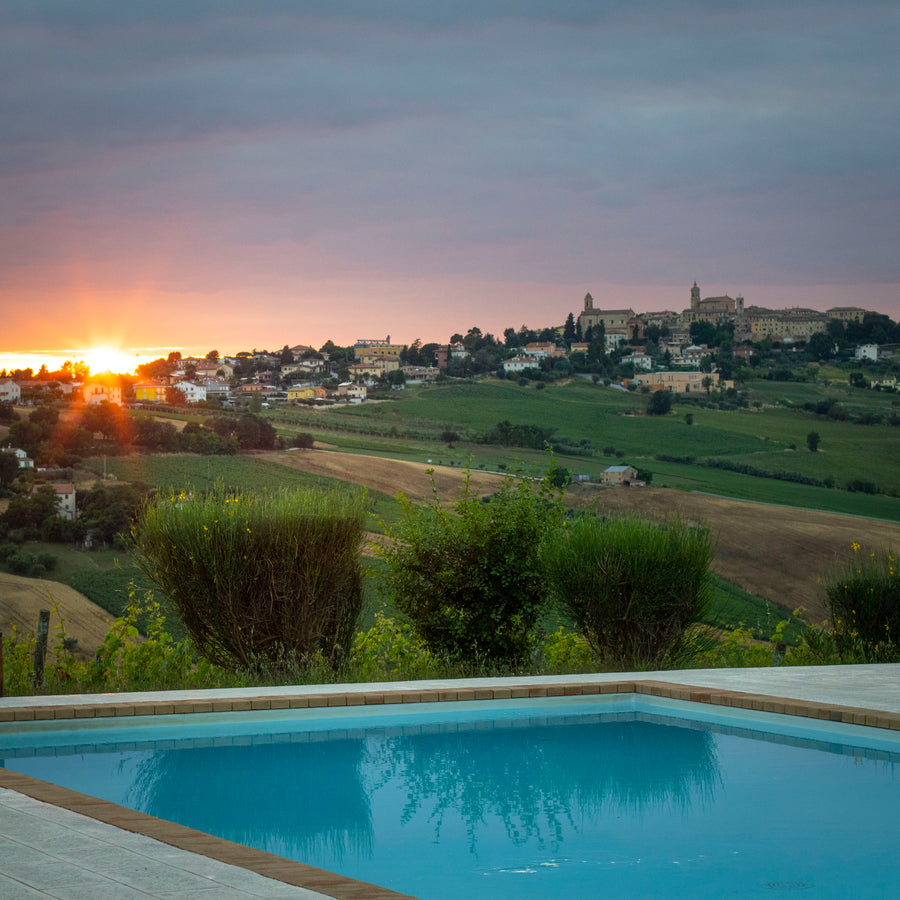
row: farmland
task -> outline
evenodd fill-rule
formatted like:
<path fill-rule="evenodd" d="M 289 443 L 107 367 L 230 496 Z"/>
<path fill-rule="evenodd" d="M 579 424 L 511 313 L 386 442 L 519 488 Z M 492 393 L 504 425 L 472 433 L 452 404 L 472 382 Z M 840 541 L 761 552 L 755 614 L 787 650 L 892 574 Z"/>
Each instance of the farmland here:
<path fill-rule="evenodd" d="M 111 479 L 169 490 L 202 490 L 217 480 L 234 489 L 251 490 L 353 483 L 367 486 L 373 511 L 368 528 L 375 532 L 399 519 L 398 491 L 417 501 L 431 496 L 432 482 L 441 497 L 450 498 L 459 489 L 467 464 L 482 493 L 491 493 L 503 472 L 523 469 L 539 473 L 548 463 L 547 451 L 485 443 L 481 438 L 500 422 L 541 427 L 556 447 L 557 462 L 573 473 L 597 477 L 608 465 L 628 463 L 653 474 L 650 487 L 630 490 L 573 485 L 567 494 L 570 505 L 595 509 L 605 514 L 629 511 L 659 519 L 676 512 L 711 528 L 717 545 L 715 564 L 722 602 L 716 621 L 721 624 L 744 622 L 763 634 L 787 611 L 801 606 L 804 620 L 820 623 L 826 617 L 819 579 L 857 540 L 867 547 L 900 546 L 900 427 L 826 419 L 802 407 L 835 399 L 851 417 L 878 415 L 886 423 L 899 407 L 896 396 L 837 385 L 763 381 L 750 383 L 747 407 L 717 408 L 715 404 L 679 399 L 668 416 L 646 416 L 647 396 L 579 379 L 540 386 L 495 380 L 444 383 L 392 392 L 360 406 L 277 408 L 263 412 L 284 439 L 303 431 L 316 437 L 316 450 L 283 450 L 228 456 L 134 454 L 87 460 L 75 475 L 80 487 L 88 487 L 106 473 Z M 93 598 L 113 614 L 120 610 L 135 571 L 126 551 L 114 558 L 45 546 L 61 558 L 53 576 Z M 845 490 L 854 480 L 871 483 L 879 493 Z M 809 452 L 805 438 L 811 430 L 820 434 L 819 452 Z M 370 587 L 367 617 L 379 601 Z M 732 469 L 749 466 L 757 477 Z M 835 484 L 826 488 L 801 481 Z"/>

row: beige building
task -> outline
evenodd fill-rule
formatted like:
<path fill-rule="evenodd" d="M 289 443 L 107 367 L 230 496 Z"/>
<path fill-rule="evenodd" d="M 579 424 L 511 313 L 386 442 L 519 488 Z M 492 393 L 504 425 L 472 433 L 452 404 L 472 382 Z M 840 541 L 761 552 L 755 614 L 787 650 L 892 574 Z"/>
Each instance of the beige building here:
<path fill-rule="evenodd" d="M 682 324 L 688 324 L 695 321 L 708 321 L 715 322 L 732 320 L 741 316 L 744 311 L 744 302 L 743 297 L 732 298 L 727 295 L 705 298 L 701 299 L 700 289 L 695 281 L 691 290 L 690 308 L 685 310 L 680 317 Z"/>
<path fill-rule="evenodd" d="M 815 333 L 826 331 L 829 319 L 827 315 L 815 310 L 796 307 L 784 310 L 775 310 L 758 307 L 750 307 L 744 316 L 744 323 L 752 341 L 758 341 L 770 336 L 774 340 L 807 340 Z"/>
<path fill-rule="evenodd" d="M 86 404 L 93 405 L 107 402 L 121 406 L 123 401 L 121 384 L 117 383 L 93 381 L 85 384 L 82 389 L 82 393 L 83 399 Z"/>
<path fill-rule="evenodd" d="M 368 361 L 351 364 L 348 368 L 352 379 L 357 380 L 371 378 L 376 379 L 400 368 L 400 361 L 398 357 L 394 356 L 384 356 L 367 359 Z"/>
<path fill-rule="evenodd" d="M 627 486 L 633 483 L 637 482 L 637 471 L 634 467 L 627 465 L 618 465 L 609 467 L 600 474 L 600 483 L 606 486 Z"/>
<path fill-rule="evenodd" d="M 588 328 L 594 328 L 602 324 L 608 342 L 619 343 L 635 340 L 640 341 L 643 337 L 643 321 L 630 309 L 606 310 L 595 309 L 592 294 L 586 293 L 584 300 L 584 307 L 578 317 L 578 321 L 582 336 L 587 333 Z"/>
<path fill-rule="evenodd" d="M 632 379 L 625 380 L 625 385 L 634 384 L 639 387 L 648 387 L 652 390 L 665 390 L 675 393 L 699 393 L 708 390 L 703 379 L 710 378 L 709 389 L 723 390 L 734 387 L 734 381 L 722 379 L 715 373 L 705 373 L 697 371 L 661 371 L 637 375 Z"/>
<path fill-rule="evenodd" d="M 868 311 L 864 309 L 856 307 L 834 307 L 827 310 L 825 314 L 828 319 L 836 319 L 846 323 L 851 321 L 861 323 Z"/>
<path fill-rule="evenodd" d="M 392 344 L 388 335 L 385 340 L 373 339 L 359 339 L 355 342 L 354 349 L 355 356 L 359 361 L 364 361 L 379 357 L 398 357 L 405 348 L 406 350 L 406 345 L 396 344 Z"/>

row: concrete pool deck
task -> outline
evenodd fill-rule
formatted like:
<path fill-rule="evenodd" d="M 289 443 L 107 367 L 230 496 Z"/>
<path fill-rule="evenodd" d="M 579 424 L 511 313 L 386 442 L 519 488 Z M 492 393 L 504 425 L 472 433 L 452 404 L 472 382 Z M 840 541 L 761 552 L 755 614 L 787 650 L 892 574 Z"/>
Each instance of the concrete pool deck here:
<path fill-rule="evenodd" d="M 333 898 L 387 900 L 403 895 L 213 837 L 0 768 L 0 896 L 7 898 L 196 898 Z M 636 693 L 876 727 L 900 731 L 900 664 L 878 665 L 695 670 L 525 678 L 505 678 L 223 690 L 0 699 L 0 730 L 25 721 L 264 709 L 279 709 L 612 693 Z"/>

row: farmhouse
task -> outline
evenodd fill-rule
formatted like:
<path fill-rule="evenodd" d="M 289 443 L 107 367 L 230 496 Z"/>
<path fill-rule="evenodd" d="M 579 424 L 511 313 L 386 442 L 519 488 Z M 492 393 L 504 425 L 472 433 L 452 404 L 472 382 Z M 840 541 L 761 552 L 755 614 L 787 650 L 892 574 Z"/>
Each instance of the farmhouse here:
<path fill-rule="evenodd" d="M 638 481 L 637 476 L 637 471 L 634 467 L 627 465 L 618 465 L 614 466 L 610 466 L 601 473 L 600 478 L 601 484 L 608 486 L 628 486 Z"/>

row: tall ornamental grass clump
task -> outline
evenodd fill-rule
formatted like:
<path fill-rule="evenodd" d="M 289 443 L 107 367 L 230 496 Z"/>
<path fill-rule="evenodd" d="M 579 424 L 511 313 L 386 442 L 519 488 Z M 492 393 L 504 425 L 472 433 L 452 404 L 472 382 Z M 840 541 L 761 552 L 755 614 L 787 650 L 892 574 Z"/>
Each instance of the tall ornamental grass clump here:
<path fill-rule="evenodd" d="M 468 472 L 459 498 L 447 507 L 435 496 L 420 506 L 400 497 L 405 517 L 389 530 L 388 541 L 375 552 L 387 563 L 382 582 L 386 598 L 407 616 L 430 652 L 446 659 L 516 663 L 529 657 L 532 647 L 532 630 L 544 606 L 545 594 L 539 559 L 539 546 L 545 534 L 562 516 L 561 489 L 553 485 L 553 469 L 541 480 L 507 477 L 497 493 L 480 500 Z"/>
<path fill-rule="evenodd" d="M 708 532 L 674 521 L 662 526 L 634 518 L 604 520 L 587 516 L 554 531 L 542 547 L 542 560 L 551 594 L 607 666 L 624 670 L 646 670 L 685 664 L 700 647 L 691 626 L 707 614 L 712 598 L 711 564 L 713 552 Z"/>
<path fill-rule="evenodd" d="M 296 666 L 307 660 L 325 658 L 335 669 L 348 655 L 362 603 L 362 575 L 360 553 L 366 506 L 365 494 L 308 490 L 231 494 L 218 484 L 205 495 L 173 494 L 146 503 L 133 530 L 139 566 L 175 608 L 201 654 L 211 662 L 232 669 Z"/>
<path fill-rule="evenodd" d="M 900 662 L 900 573 L 895 555 L 892 550 L 866 555 L 855 541 L 852 545 L 854 556 L 850 563 L 825 579 L 826 603 L 832 619 L 833 635 L 842 662 Z"/>

